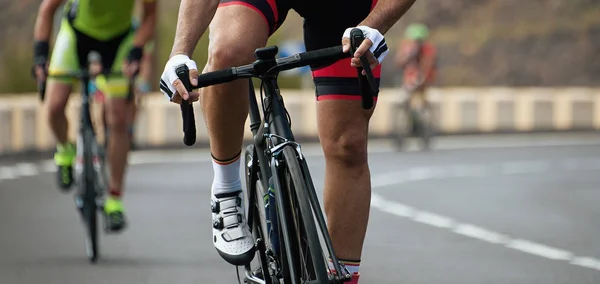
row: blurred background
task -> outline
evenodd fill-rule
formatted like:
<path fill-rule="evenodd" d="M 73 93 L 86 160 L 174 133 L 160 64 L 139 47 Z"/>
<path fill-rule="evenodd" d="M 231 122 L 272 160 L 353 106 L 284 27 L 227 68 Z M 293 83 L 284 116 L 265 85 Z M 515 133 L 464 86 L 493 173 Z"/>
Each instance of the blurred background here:
<path fill-rule="evenodd" d="M 371 123 L 370 159 L 373 181 L 372 216 L 361 269 L 365 283 L 600 283 L 600 177 L 600 42 L 600 2 L 596 0 L 419 0 L 385 36 L 391 51 L 384 61 L 379 102 Z M 179 106 L 169 103 L 158 91 L 158 79 L 170 54 L 180 1 L 159 1 L 157 29 L 148 62 L 152 63 L 147 80 L 151 89 L 142 96 L 135 126 L 135 148 L 128 173 L 126 202 L 132 225 L 122 236 L 101 236 L 103 258 L 95 267 L 86 262 L 83 247 L 83 230 L 70 199 L 56 190 L 52 154 L 56 146 L 47 126 L 46 111 L 38 98 L 35 82 L 31 75 L 33 26 L 40 0 L 0 1 L 0 213 L 0 284 L 27 283 L 178 283 L 237 283 L 234 269 L 220 260 L 210 242 L 208 193 L 212 176 L 207 136 L 199 106 L 195 107 L 199 140 L 194 147 L 183 146 Z M 308 68 L 286 72 L 279 80 L 297 138 L 304 143 L 320 197 L 325 163 L 317 139 L 314 88 Z M 409 100 L 419 89 L 407 83 L 408 69 L 400 68 L 394 61 L 408 41 L 405 34 L 408 25 L 421 23 L 428 27 L 427 43 L 435 49 L 435 79 L 430 81 L 419 101 Z M 280 57 L 303 51 L 302 19 L 292 10 L 281 28 L 269 39 L 269 45 L 279 45 Z M 79 96 L 72 96 L 67 114 L 71 123 L 69 136 L 76 137 Z M 206 63 L 208 37 L 205 33 L 192 56 L 200 67 Z M 56 13 L 54 28 L 57 32 L 61 13 Z"/>
<path fill-rule="evenodd" d="M 419 22 L 427 24 L 430 29 L 430 39 L 439 48 L 439 78 L 435 85 L 444 86 L 599 86 L 600 58 L 597 54 L 600 47 L 600 7 L 595 0 L 533 0 L 529 1 L 507 0 L 461 0 L 451 1 L 419 0 L 411 9 L 386 35 L 391 52 L 395 51 L 408 23 Z M 25 0 L 19 1 L 1 0 L 0 17 L 5 24 L 0 30 L 1 41 L 0 87 L 3 93 L 28 92 L 36 91 L 28 72 L 32 62 L 31 48 L 24 48 L 32 45 L 33 26 L 40 1 Z M 158 76 L 168 58 L 174 35 L 178 5 L 174 2 L 160 1 L 159 18 L 156 36 L 156 60 Z M 272 37 L 269 43 L 275 45 L 290 41 L 302 41 L 302 19 L 293 11 L 284 24 Z M 200 66 L 206 62 L 207 38 L 206 34 L 197 47 L 194 58 Z M 395 73 L 392 64 L 387 64 L 382 83 L 387 87 L 394 86 Z M 296 88 L 301 85 L 296 78 L 281 83 L 282 87 Z M 60 16 L 57 12 L 56 24 Z"/>

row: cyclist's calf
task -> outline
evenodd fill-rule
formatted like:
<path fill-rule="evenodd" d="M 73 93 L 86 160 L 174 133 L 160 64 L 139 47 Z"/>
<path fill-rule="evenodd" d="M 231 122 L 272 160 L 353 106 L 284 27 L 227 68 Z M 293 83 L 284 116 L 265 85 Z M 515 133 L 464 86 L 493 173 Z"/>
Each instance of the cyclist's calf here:
<path fill-rule="evenodd" d="M 67 142 L 68 134 L 67 135 L 68 122 L 65 114 L 65 110 L 69 95 L 71 91 L 71 85 L 52 80 L 48 81 L 46 101 L 47 107 L 47 117 L 51 128 L 58 142 L 63 143 Z"/>

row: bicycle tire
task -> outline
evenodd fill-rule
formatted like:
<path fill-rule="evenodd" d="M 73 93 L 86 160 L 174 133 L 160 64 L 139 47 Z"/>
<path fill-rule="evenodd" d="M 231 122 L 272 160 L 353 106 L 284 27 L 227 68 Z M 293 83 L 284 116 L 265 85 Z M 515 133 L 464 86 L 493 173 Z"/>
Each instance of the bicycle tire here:
<path fill-rule="evenodd" d="M 80 177 L 82 179 L 79 185 L 79 194 L 82 200 L 82 207 L 81 209 L 82 217 L 86 233 L 85 245 L 86 253 L 90 262 L 94 264 L 97 260 L 99 255 L 98 240 L 98 226 L 97 222 L 98 208 L 96 201 L 97 196 L 95 179 L 96 175 L 94 168 L 92 157 L 92 149 L 93 136 L 92 131 L 88 129 L 83 131 L 82 135 L 83 153 L 83 171 Z"/>
<path fill-rule="evenodd" d="M 286 146 L 281 150 L 285 161 L 284 173 L 282 179 L 285 183 L 288 191 L 292 191 L 287 195 L 290 200 L 290 208 L 293 213 L 296 208 L 299 213 L 296 218 L 297 224 L 290 224 L 299 235 L 298 243 L 294 244 L 285 244 L 295 246 L 296 256 L 302 256 L 304 251 L 308 246 L 308 257 L 311 259 L 310 266 L 306 267 L 308 263 L 300 261 L 300 266 L 295 267 L 295 263 L 291 265 L 288 264 L 289 269 L 297 269 L 296 275 L 301 275 L 302 269 L 309 273 L 309 277 L 317 279 L 298 279 L 300 283 L 317 281 L 322 284 L 329 283 L 328 269 L 319 238 L 316 224 L 311 205 L 306 194 L 308 188 L 305 183 L 305 179 L 295 149 L 290 146 Z M 285 172 L 289 173 L 286 176 Z"/>
<path fill-rule="evenodd" d="M 86 227 L 86 236 L 87 234 L 86 243 L 86 252 L 91 263 L 95 263 L 97 260 L 99 255 L 98 242 L 98 235 L 97 212 L 97 206 L 95 200 L 90 201 L 84 201 L 83 213 L 85 221 Z"/>

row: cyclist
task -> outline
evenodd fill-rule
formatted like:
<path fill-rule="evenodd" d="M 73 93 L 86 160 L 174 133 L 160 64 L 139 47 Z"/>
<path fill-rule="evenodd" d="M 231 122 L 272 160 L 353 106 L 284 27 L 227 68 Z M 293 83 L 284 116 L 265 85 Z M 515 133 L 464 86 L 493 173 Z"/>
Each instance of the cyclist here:
<path fill-rule="evenodd" d="M 136 83 L 134 106 L 128 113 L 128 120 L 129 124 L 128 128 L 128 132 L 130 139 L 130 150 L 135 150 L 136 146 L 134 138 L 135 130 L 136 117 L 140 107 L 142 98 L 144 96 L 151 91 L 150 78 L 152 74 L 152 55 L 154 47 L 154 42 L 150 41 L 144 47 L 144 51 L 140 63 L 140 67 Z M 107 141 L 108 134 L 106 128 L 107 124 L 106 115 L 106 109 L 104 105 L 104 94 L 96 88 L 96 84 L 92 81 L 90 84 L 90 94 L 93 94 L 95 100 L 102 105 L 101 115 L 105 133 L 105 147 L 108 146 Z M 137 27 L 138 21 L 134 21 L 134 27 Z"/>
<path fill-rule="evenodd" d="M 51 35 L 54 15 L 58 8 L 65 0 L 44 0 L 40 6 L 35 24 L 34 36 L 35 44 L 34 50 L 35 64 L 34 69 L 38 82 L 45 82 L 46 74 L 53 75 L 68 74 L 79 70 L 86 65 L 88 52 L 94 50 L 100 53 L 104 72 L 124 72 L 118 76 L 101 76 L 96 80 L 98 87 L 106 97 L 110 138 L 107 156 L 110 169 L 109 195 L 105 201 L 105 210 L 109 229 L 116 232 L 125 228 L 125 218 L 121 201 L 129 144 L 127 113 L 134 104 L 127 104 L 128 82 L 137 73 L 143 53 L 142 47 L 152 38 L 155 24 L 156 6 L 155 0 L 143 0 L 144 20 L 138 29 L 132 28 L 132 23 L 135 0 L 66 0 L 59 30 L 52 55 L 48 64 L 49 40 Z M 47 99 L 49 125 L 58 143 L 54 159 L 58 167 L 58 186 L 66 191 L 73 185 L 73 165 L 76 152 L 75 145 L 68 140 L 65 107 L 75 80 L 48 78 Z"/>
<path fill-rule="evenodd" d="M 399 50 L 396 54 L 395 60 L 396 66 L 404 71 L 402 85 L 410 93 L 409 106 L 413 109 L 419 109 L 425 104 L 427 104 L 426 93 L 427 87 L 435 81 L 436 69 L 437 51 L 434 45 L 428 40 L 429 34 L 429 30 L 427 26 L 421 23 L 413 23 L 406 28 L 405 33 L 405 38 L 401 41 Z"/>
<path fill-rule="evenodd" d="M 240 176 L 240 159 L 245 123 L 248 113 L 248 80 L 242 80 L 201 89 L 202 97 L 196 91 L 189 94 L 175 73 L 175 67 L 183 63 L 189 67 L 192 86 L 197 84 L 198 69 L 195 62 L 189 58 L 202 34 L 210 27 L 209 57 L 204 71 L 211 71 L 252 62 L 255 49 L 266 45 L 267 40 L 283 23 L 290 8 L 304 17 L 304 38 L 307 51 L 343 44 L 346 51 L 350 49 L 348 36 L 352 27 L 358 27 L 364 31 L 367 38 L 352 57 L 312 71 L 316 88 L 318 132 L 326 160 L 324 199 L 329 230 L 337 256 L 342 260 L 353 275 L 353 283 L 358 283 L 359 267 L 370 208 L 370 175 L 367 160 L 367 142 L 368 124 L 373 110 L 366 111 L 362 109 L 356 69 L 360 55 L 367 53 L 375 76 L 379 82 L 381 68 L 379 64 L 388 52 L 383 35 L 411 7 L 415 0 L 197 0 L 181 0 L 175 39 L 170 58 L 166 64 L 160 83 L 161 90 L 172 102 L 179 103 L 184 99 L 200 100 L 208 132 L 214 173 L 211 189 L 211 202 L 220 204 L 212 211 L 214 223 L 227 218 L 229 225 L 220 230 L 213 227 L 213 241 L 216 249 L 227 262 L 234 265 L 247 264 L 252 258 L 253 241 L 244 217 L 236 218 L 244 213 Z"/>

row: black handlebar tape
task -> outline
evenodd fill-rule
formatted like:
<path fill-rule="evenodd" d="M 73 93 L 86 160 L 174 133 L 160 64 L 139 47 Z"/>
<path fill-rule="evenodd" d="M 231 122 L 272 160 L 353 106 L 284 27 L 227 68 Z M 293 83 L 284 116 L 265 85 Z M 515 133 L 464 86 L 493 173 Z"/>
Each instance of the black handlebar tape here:
<path fill-rule="evenodd" d="M 194 145 L 196 141 L 196 132 L 195 117 L 192 103 L 185 100 L 180 104 L 183 122 L 183 128 L 184 136 L 183 141 L 185 145 L 190 146 Z M 176 73 L 178 77 L 184 85 L 187 91 L 190 92 L 192 91 L 192 87 L 189 78 L 189 68 L 185 65 L 181 65 L 176 68 Z"/>
<path fill-rule="evenodd" d="M 343 58 L 350 56 L 344 53 L 341 44 L 340 46 L 330 47 L 328 48 L 300 53 L 298 54 L 302 65 L 310 65 L 319 63 L 326 59 L 329 61 L 336 61 Z"/>
<path fill-rule="evenodd" d="M 198 78 L 198 87 L 204 87 L 218 84 L 225 83 L 235 80 L 238 76 L 234 73 L 232 68 L 223 69 L 199 75 Z"/>
<path fill-rule="evenodd" d="M 373 97 L 374 93 L 373 89 L 374 85 L 373 75 L 365 55 L 360 57 L 363 67 L 357 67 L 357 70 L 359 82 L 359 87 L 361 91 L 362 103 L 362 107 L 365 109 L 371 109 L 373 106 Z M 355 28 L 350 31 L 350 37 L 351 49 L 353 55 L 364 40 L 364 36 L 362 30 Z M 361 75 L 363 70 L 365 70 L 366 76 Z M 373 86 L 369 85 L 373 84 Z"/>

